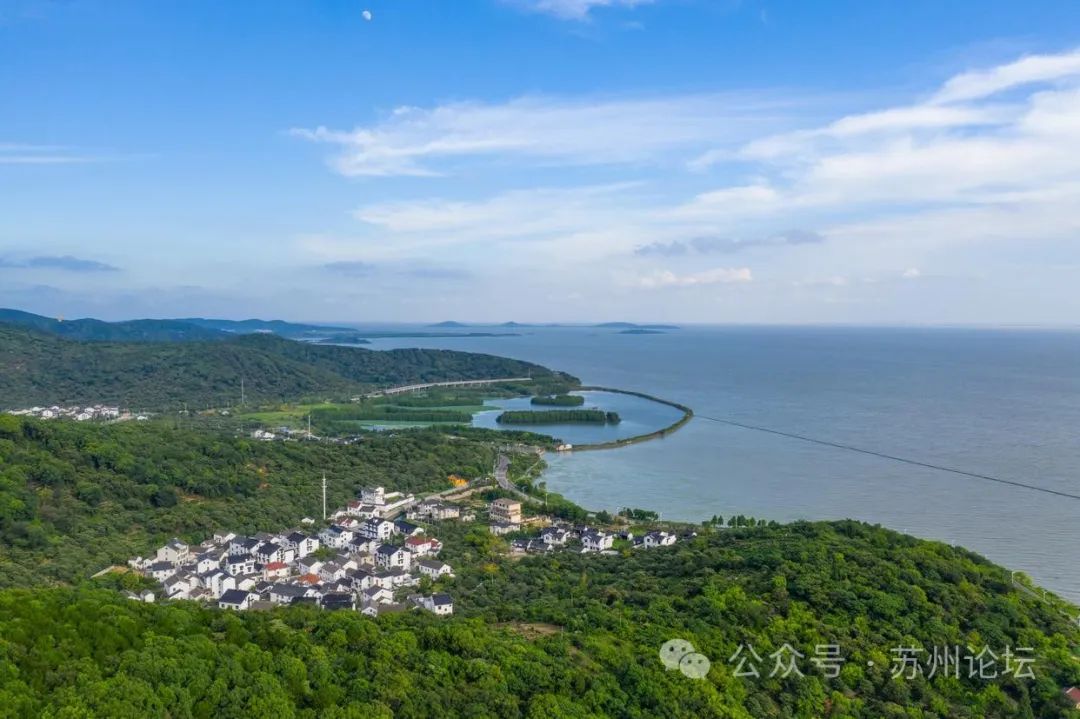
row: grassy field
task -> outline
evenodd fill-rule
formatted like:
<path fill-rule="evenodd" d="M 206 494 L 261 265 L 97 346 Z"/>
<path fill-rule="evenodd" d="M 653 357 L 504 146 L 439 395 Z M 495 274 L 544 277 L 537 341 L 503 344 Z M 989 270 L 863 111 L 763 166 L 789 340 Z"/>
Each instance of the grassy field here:
<path fill-rule="evenodd" d="M 455 392 L 432 392 L 369 400 L 362 403 L 322 403 L 281 405 L 276 407 L 253 408 L 249 411 L 237 411 L 233 416 L 244 422 L 252 422 L 271 427 L 287 427 L 299 429 L 306 427 L 309 413 L 317 413 L 321 410 L 354 409 L 361 407 L 424 411 L 453 411 L 471 415 L 494 408 L 483 405 L 485 399 L 507 396 L 505 392 L 478 389 L 474 390 L 459 390 Z M 413 421 L 393 419 L 363 419 L 347 421 L 356 428 L 385 427 L 415 427 L 436 424 L 461 424 L 454 422 Z"/>

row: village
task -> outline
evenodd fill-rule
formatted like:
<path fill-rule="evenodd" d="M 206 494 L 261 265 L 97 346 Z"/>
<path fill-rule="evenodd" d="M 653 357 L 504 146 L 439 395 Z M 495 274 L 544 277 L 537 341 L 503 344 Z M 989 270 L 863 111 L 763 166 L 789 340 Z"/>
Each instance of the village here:
<path fill-rule="evenodd" d="M 37 406 L 22 409 L 8 410 L 7 413 L 16 416 L 25 416 L 48 420 L 55 419 L 69 419 L 77 421 L 124 421 L 131 420 L 144 421 L 149 419 L 149 415 L 132 413 L 134 412 L 114 406 L 97 404 L 90 406 L 63 406 L 55 405 L 47 407 Z"/>
<path fill-rule="evenodd" d="M 647 549 L 675 544 L 676 534 L 656 529 L 635 537 L 631 531 L 613 531 L 559 522 L 543 514 L 525 517 L 519 500 L 502 496 L 475 508 L 451 500 L 441 493 L 417 500 L 416 496 L 375 487 L 363 489 L 355 500 L 325 516 L 330 525 L 318 530 L 314 519 L 302 519 L 302 528 L 244 536 L 221 530 L 200 544 L 190 545 L 175 538 L 158 549 L 153 557 L 138 557 L 127 562 L 131 569 L 158 582 L 161 590 L 127 594 L 129 598 L 150 603 L 159 599 L 200 601 L 225 609 L 244 611 L 304 603 L 324 609 L 354 610 L 370 616 L 420 609 L 443 617 L 454 613 L 454 600 L 450 593 L 455 569 L 439 558 L 444 544 L 427 529 L 441 522 L 476 522 L 478 509 L 491 535 L 510 535 L 509 553 L 519 555 L 565 551 L 614 554 L 617 541 L 624 547 Z M 475 490 L 465 489 L 461 498 Z"/>

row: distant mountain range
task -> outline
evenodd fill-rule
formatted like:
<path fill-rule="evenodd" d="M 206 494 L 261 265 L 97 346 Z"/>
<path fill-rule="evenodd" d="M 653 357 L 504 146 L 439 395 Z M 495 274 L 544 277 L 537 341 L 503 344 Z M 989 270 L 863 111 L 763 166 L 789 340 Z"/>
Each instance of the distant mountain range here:
<path fill-rule="evenodd" d="M 74 340 L 89 341 L 150 342 L 176 342 L 222 340 L 242 334 L 268 333 L 291 339 L 333 338 L 354 343 L 366 342 L 351 328 L 292 323 L 279 320 L 248 319 L 239 321 L 201 318 L 157 319 L 143 319 L 112 322 L 89 318 L 69 320 L 48 317 L 13 309 L 0 309 L 0 322 L 16 325 Z"/>

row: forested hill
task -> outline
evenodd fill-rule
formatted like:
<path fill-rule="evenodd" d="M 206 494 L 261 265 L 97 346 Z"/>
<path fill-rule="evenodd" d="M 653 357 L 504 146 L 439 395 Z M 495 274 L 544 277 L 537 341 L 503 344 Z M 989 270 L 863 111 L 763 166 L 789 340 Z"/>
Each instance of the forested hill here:
<path fill-rule="evenodd" d="M 223 339 L 228 336 L 219 329 L 201 326 L 184 321 L 168 319 L 144 319 L 119 322 L 110 322 L 89 318 L 70 320 L 61 320 L 12 309 L 0 309 L 0 322 L 24 327 L 70 339 L 90 341 L 188 341 Z"/>
<path fill-rule="evenodd" d="M 262 334 L 240 336 L 221 341 L 148 343 L 80 342 L 0 323 L 0 409 L 70 403 L 113 403 L 140 410 L 174 409 L 186 405 L 191 409 L 228 406 L 239 402 L 241 378 L 248 403 L 273 402 L 311 397 L 338 397 L 381 386 L 419 382 L 528 376 L 539 379 L 565 377 L 535 364 L 488 355 L 442 350 L 407 349 L 384 351 L 304 343 Z"/>
<path fill-rule="evenodd" d="M 48 317 L 14 309 L 0 308 L 0 322 L 12 324 L 71 339 L 88 341 L 151 342 L 165 342 L 225 339 L 235 335 L 260 332 L 273 333 L 283 337 L 296 339 L 301 338 L 340 337 L 352 342 L 362 342 L 354 330 L 348 328 L 294 323 L 277 320 L 265 320 L 251 319 L 239 321 L 199 318 L 163 319 L 140 319 L 110 322 L 92 318 L 64 319 Z"/>
<path fill-rule="evenodd" d="M 966 551 L 855 522 L 811 523 L 723 530 L 708 529 L 671 547 L 598 556 L 565 552 L 517 559 L 507 556 L 507 539 L 489 534 L 485 523 L 442 523 L 436 530 L 456 577 L 446 581 L 455 603 L 453 618 L 417 613 L 372 619 L 358 613 L 294 607 L 236 614 L 182 602 L 147 605 L 89 586 L 140 581 L 130 572 L 80 582 L 104 565 L 144 554 L 173 534 L 195 541 L 217 530 L 281 530 L 318 509 L 317 479 L 325 469 L 332 479 L 330 502 L 342 503 L 364 484 L 413 491 L 442 488 L 448 471 L 473 476 L 490 468 L 496 450 L 488 444 L 430 431 L 373 436 L 355 445 L 268 443 L 149 424 L 52 423 L 0 415 L 0 659 L 0 717 L 213 717 L 217 719 L 499 717 L 534 719 L 625 717 L 637 718 L 1036 719 L 1072 716 L 1060 689 L 1080 682 L 1076 628 L 1051 605 L 1012 586 L 1008 571 Z M 933 651 L 957 646 L 964 657 L 986 648 L 998 658 L 985 676 L 945 671 L 894 677 L 894 650 L 920 648 L 919 667 L 929 667 Z M 658 654 L 663 642 L 686 639 L 712 663 L 702 680 L 664 669 Z M 1030 647 L 1034 678 L 1017 678 L 1005 669 L 1004 652 Z M 831 645 L 839 649 L 838 673 L 831 678 L 812 661 Z M 773 656 L 786 645 L 803 655 L 781 654 L 799 669 L 780 676 Z M 739 650 L 760 676 L 737 675 Z"/>

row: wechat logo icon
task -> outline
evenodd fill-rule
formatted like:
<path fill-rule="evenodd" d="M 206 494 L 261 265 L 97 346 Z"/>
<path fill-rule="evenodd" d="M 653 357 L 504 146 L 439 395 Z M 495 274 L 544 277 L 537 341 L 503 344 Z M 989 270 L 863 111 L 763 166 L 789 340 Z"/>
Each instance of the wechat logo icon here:
<path fill-rule="evenodd" d="M 660 660 L 669 671 L 677 669 L 690 679 L 702 679 L 706 677 L 711 667 L 711 662 L 705 655 L 698 653 L 689 641 L 682 639 L 670 639 L 661 646 L 659 653 Z"/>

